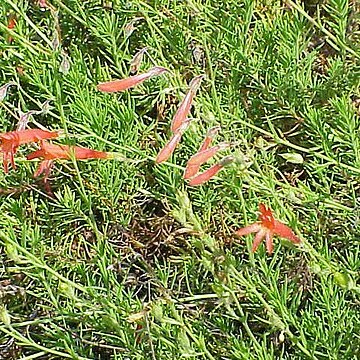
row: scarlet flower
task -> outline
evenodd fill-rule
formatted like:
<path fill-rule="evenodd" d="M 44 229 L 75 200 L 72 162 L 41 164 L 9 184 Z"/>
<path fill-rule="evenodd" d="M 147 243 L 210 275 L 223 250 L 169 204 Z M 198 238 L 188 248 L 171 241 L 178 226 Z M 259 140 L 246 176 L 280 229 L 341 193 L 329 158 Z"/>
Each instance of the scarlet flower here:
<path fill-rule="evenodd" d="M 97 89 L 100 91 L 109 93 L 121 91 L 124 91 L 137 85 L 154 76 L 160 75 L 168 71 L 168 70 L 162 67 L 152 67 L 148 72 L 140 74 L 123 79 L 106 82 L 101 83 L 97 85 Z"/>
<path fill-rule="evenodd" d="M 266 248 L 268 253 L 271 254 L 273 251 L 273 244 L 272 240 L 274 235 L 290 240 L 292 243 L 297 244 L 301 242 L 301 241 L 288 226 L 277 220 L 273 216 L 271 209 L 266 207 L 264 204 L 260 203 L 259 206 L 260 214 L 259 219 L 260 221 L 249 225 L 243 228 L 239 229 L 236 233 L 236 235 L 241 236 L 247 235 L 251 233 L 256 233 L 252 247 L 252 252 L 255 252 L 263 239 L 265 238 L 266 242 Z"/>
<path fill-rule="evenodd" d="M 76 146 L 62 145 L 57 145 L 51 144 L 45 141 L 41 141 L 41 148 L 27 155 L 27 160 L 31 160 L 37 158 L 41 158 L 43 159 L 40 164 L 39 167 L 34 174 L 34 177 L 37 177 L 44 173 L 44 182 L 47 186 L 47 182 L 50 172 L 51 168 L 53 164 L 53 160 L 60 159 L 65 159 L 69 160 L 73 158 L 78 160 L 91 159 L 106 159 L 113 158 L 113 154 L 106 152 L 98 151 L 86 148 Z"/>
<path fill-rule="evenodd" d="M 210 146 L 214 138 L 220 129 L 221 128 L 217 126 L 209 129 L 202 144 L 199 149 L 188 161 L 185 170 L 184 175 L 184 179 L 191 179 L 188 184 L 191 186 L 196 186 L 200 185 L 209 180 L 213 177 L 225 166 L 234 161 L 234 157 L 230 156 L 226 156 L 220 161 L 201 173 L 198 173 L 200 166 L 206 162 L 214 156 L 220 151 L 226 149 L 232 145 L 229 143 L 221 143 L 211 147 Z"/>
<path fill-rule="evenodd" d="M 194 98 L 197 90 L 200 85 L 201 82 L 204 77 L 204 75 L 201 75 L 194 77 L 191 81 L 189 85 L 189 89 L 185 97 L 181 102 L 179 107 L 176 113 L 175 114 L 171 124 L 171 130 L 174 134 L 179 127 L 180 127 L 187 117 L 190 111 L 192 104 Z"/>
<path fill-rule="evenodd" d="M 69 160 L 73 158 L 73 157 L 78 160 L 89 159 L 95 159 L 99 158 L 103 159 L 112 158 L 113 154 L 106 152 L 99 151 L 81 147 L 76 146 L 62 145 L 57 145 L 51 144 L 45 141 L 41 141 L 41 148 L 27 155 L 27 159 L 30 160 L 36 158 L 43 158 L 44 160 L 65 159 Z"/>
<path fill-rule="evenodd" d="M 199 149 L 197 153 L 197 154 L 203 151 L 208 149 L 216 135 L 219 131 L 221 127 L 217 126 L 212 128 L 208 130 L 204 140 Z M 198 163 L 194 165 L 190 165 L 188 161 L 185 170 L 184 175 L 184 179 L 189 179 L 197 174 L 201 165 L 201 164 Z"/>
<path fill-rule="evenodd" d="M 212 147 L 198 152 L 189 159 L 187 163 L 187 168 L 191 168 L 196 166 L 199 168 L 203 164 L 213 157 L 216 153 L 229 147 L 231 145 L 228 143 L 222 143 Z M 187 172 L 186 176 L 190 176 Z M 186 178 L 185 175 L 184 174 L 184 178 Z"/>
<path fill-rule="evenodd" d="M 227 148 L 231 145 L 228 143 L 221 143 L 212 147 L 201 151 L 192 156 L 188 161 L 189 166 L 193 165 L 202 164 L 206 162 L 211 158 L 219 151 Z"/>
<path fill-rule="evenodd" d="M 213 177 L 224 167 L 235 160 L 233 156 L 226 156 L 218 163 L 212 166 L 208 169 L 201 173 L 193 177 L 189 182 L 189 186 L 197 186 L 202 184 L 209 180 Z"/>
<path fill-rule="evenodd" d="M 185 120 L 182 124 L 173 135 L 164 147 L 165 148 L 161 149 L 156 158 L 155 163 L 159 164 L 167 160 L 172 154 L 180 141 L 183 134 L 188 127 L 190 123 L 189 119 Z"/>
<path fill-rule="evenodd" d="M 8 163 L 10 160 L 11 166 L 15 169 L 14 155 L 17 149 L 21 145 L 40 141 L 44 139 L 48 139 L 55 138 L 59 136 L 59 132 L 52 132 L 44 130 L 38 129 L 27 129 L 25 130 L 8 132 L 6 133 L 0 134 L 1 150 L 4 154 L 3 155 L 3 160 L 4 170 L 6 174 L 8 171 Z"/>

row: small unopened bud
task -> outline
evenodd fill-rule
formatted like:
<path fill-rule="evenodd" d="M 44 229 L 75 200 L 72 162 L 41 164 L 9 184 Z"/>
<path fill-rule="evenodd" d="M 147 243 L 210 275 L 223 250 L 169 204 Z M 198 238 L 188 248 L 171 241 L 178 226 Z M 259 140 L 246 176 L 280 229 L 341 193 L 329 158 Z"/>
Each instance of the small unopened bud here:
<path fill-rule="evenodd" d="M 285 339 L 284 333 L 282 330 L 279 335 L 279 342 L 282 343 L 286 340 Z"/>
<path fill-rule="evenodd" d="M 64 52 L 62 52 L 62 61 L 59 68 L 59 71 L 65 75 L 67 75 L 69 73 L 70 67 L 70 60 L 68 54 Z"/>
<path fill-rule="evenodd" d="M 232 155 L 228 156 L 227 156 L 222 159 L 219 163 L 222 167 L 226 166 L 233 162 L 235 160 L 234 156 L 230 156 Z"/>
<path fill-rule="evenodd" d="M 130 63 L 130 73 L 132 74 L 137 73 L 141 65 L 143 58 L 143 57 L 147 50 L 147 47 L 144 47 L 144 48 L 140 50 L 135 54 Z"/>
<path fill-rule="evenodd" d="M 138 21 L 144 18 L 142 17 L 137 17 L 133 19 L 125 26 L 124 30 L 126 39 L 127 38 L 131 36 L 131 35 L 134 31 L 136 27 L 135 26 Z"/>
<path fill-rule="evenodd" d="M 210 128 L 207 132 L 206 136 L 209 137 L 214 138 L 218 133 L 221 129 L 221 127 L 220 126 L 217 126 Z"/>

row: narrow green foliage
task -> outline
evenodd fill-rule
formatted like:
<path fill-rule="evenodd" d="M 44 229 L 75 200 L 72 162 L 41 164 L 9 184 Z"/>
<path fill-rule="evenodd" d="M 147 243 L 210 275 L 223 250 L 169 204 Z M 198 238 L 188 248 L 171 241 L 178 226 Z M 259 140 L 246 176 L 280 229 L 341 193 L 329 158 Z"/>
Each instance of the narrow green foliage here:
<path fill-rule="evenodd" d="M 20 146 L 16 156 L 17 169 L 1 174 L 0 269 L 0 358 L 107 359 L 356 359 L 359 352 L 359 280 L 360 175 L 359 10 L 356 3 L 344 0 L 308 1 L 231 0 L 220 4 L 213 1 L 110 1 L 48 0 L 51 9 L 40 9 L 36 1 L 3 0 L 0 10 L 0 86 L 14 80 L 0 106 L 1 132 L 14 131 L 22 111 L 38 110 L 49 99 L 50 111 L 33 116 L 28 126 L 64 131 L 57 143 L 77 145 L 114 153 L 114 160 L 56 161 L 49 180 L 54 194 L 48 194 L 41 180 L 32 177 L 37 162 L 24 159 L 37 145 Z M 236 160 L 205 185 L 192 188 L 182 179 L 186 162 L 198 149 L 208 128 L 221 125 L 215 143 L 227 142 L 235 144 L 208 162 L 203 169 L 220 161 L 222 156 L 233 155 Z M 251 251 L 252 237 L 235 238 L 235 230 L 257 221 L 259 201 L 271 207 L 277 220 L 291 227 L 302 240 L 299 246 L 274 238 L 274 255 L 268 257 L 262 244 L 254 255 Z M 192 77 L 205 74 L 191 110 L 192 121 L 171 159 L 155 166 L 155 157 L 169 138 L 171 121 Z M 148 47 L 138 73 L 160 65 L 170 70 L 168 74 L 151 79 L 126 92 L 107 94 L 95 89 L 98 83 L 130 76 L 130 60 L 142 48 Z M 8 29 L 8 16 L 15 16 L 16 26 Z"/>

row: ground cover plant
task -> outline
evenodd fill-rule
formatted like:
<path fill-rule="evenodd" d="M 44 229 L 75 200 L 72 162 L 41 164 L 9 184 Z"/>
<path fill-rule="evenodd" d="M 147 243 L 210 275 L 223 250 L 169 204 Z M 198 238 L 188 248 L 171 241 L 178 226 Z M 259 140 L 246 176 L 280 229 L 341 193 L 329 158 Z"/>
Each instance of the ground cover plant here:
<path fill-rule="evenodd" d="M 340 0 L 296 2 L 289 1 L 124 1 L 66 0 L 37 1 L 3 0 L 0 6 L 1 53 L 0 104 L 2 157 L 13 165 L 1 172 L 0 269 L 0 359 L 356 359 L 360 350 L 359 293 L 360 180 L 359 7 L 356 2 Z M 169 70 L 159 76 L 152 76 L 127 91 L 104 93 L 99 84 L 144 74 L 156 66 Z M 37 137 L 22 137 L 14 147 L 5 147 L 10 132 L 38 129 L 50 137 L 43 142 Z M 157 156 L 184 125 L 175 151 L 162 162 Z M 178 127 L 175 115 L 180 107 L 187 110 L 189 123 Z M 198 88 L 191 94 L 191 80 L 204 75 Z M 85 148 L 97 152 L 89 161 L 77 161 L 85 157 Z M 268 247 L 258 242 L 265 236 Z"/>

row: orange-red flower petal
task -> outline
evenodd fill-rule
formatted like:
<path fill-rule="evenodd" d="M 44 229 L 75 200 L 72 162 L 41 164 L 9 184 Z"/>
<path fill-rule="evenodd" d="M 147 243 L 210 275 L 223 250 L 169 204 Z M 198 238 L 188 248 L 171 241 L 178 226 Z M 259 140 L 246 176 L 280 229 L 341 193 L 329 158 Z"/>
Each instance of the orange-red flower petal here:
<path fill-rule="evenodd" d="M 300 243 L 301 242 L 300 238 L 295 235 L 291 228 L 290 228 L 286 225 L 276 220 L 274 220 L 274 226 L 273 230 L 274 234 L 287 239 L 296 244 Z"/>
<path fill-rule="evenodd" d="M 256 251 L 261 242 L 267 234 L 267 230 L 263 228 L 260 228 L 260 229 L 256 234 L 254 238 L 254 239 L 252 246 L 252 250 L 250 251 L 254 252 Z"/>
<path fill-rule="evenodd" d="M 48 182 L 48 177 L 49 179 L 51 169 L 53 165 L 53 160 L 42 160 L 38 168 L 34 174 L 34 177 L 37 177 L 41 175 L 42 174 L 44 174 L 43 183 L 44 181 L 46 191 L 51 194 L 52 193 L 51 190 L 50 186 Z"/>
<path fill-rule="evenodd" d="M 267 230 L 265 236 L 266 245 L 266 249 L 269 254 L 272 254 L 273 250 L 273 233 L 271 231 Z"/>
<path fill-rule="evenodd" d="M 257 232 L 261 229 L 261 224 L 259 223 L 254 223 L 247 226 L 236 231 L 236 234 L 239 236 L 244 236 L 252 233 Z"/>
<path fill-rule="evenodd" d="M 209 180 L 214 176 L 225 166 L 233 161 L 235 159 L 231 156 L 226 156 L 228 157 L 223 158 L 220 162 L 212 166 L 208 169 L 192 178 L 189 182 L 190 187 L 191 186 L 197 186 L 202 184 Z"/>
<path fill-rule="evenodd" d="M 90 149 L 76 146 L 62 145 L 56 145 L 43 141 L 41 144 L 41 148 L 27 155 L 27 159 L 30 160 L 36 158 L 43 158 L 44 160 L 65 159 L 69 160 L 73 158 L 78 160 L 91 159 L 106 159 L 114 157 L 111 153 L 100 151 Z"/>
<path fill-rule="evenodd" d="M 193 78 L 189 85 L 189 89 L 186 95 L 182 101 L 181 101 L 180 105 L 175 114 L 171 124 L 171 131 L 175 133 L 186 119 L 190 111 L 192 104 L 194 98 L 196 94 L 196 92 L 201 82 L 204 77 L 204 75 L 200 75 Z"/>
<path fill-rule="evenodd" d="M 26 129 L 19 131 L 14 131 L 6 133 L 0 134 L 0 139 L 1 143 L 0 147 L 2 152 L 4 153 L 3 158 L 4 171 L 7 173 L 8 171 L 8 163 L 9 161 L 15 169 L 14 155 L 16 152 L 17 148 L 21 145 L 40 141 L 44 139 L 50 139 L 55 138 L 59 136 L 59 132 L 54 132 L 38 129 Z"/>
<path fill-rule="evenodd" d="M 154 76 L 160 75 L 168 71 L 168 70 L 162 67 L 152 67 L 148 72 L 133 76 L 123 79 L 106 82 L 101 83 L 96 86 L 99 91 L 110 93 L 115 92 L 124 91 L 137 85 Z"/>
<path fill-rule="evenodd" d="M 220 129 L 220 128 L 221 127 L 218 126 L 211 128 L 208 130 L 204 140 L 199 149 L 197 153 L 198 153 L 207 149 L 208 149 L 216 135 Z M 189 163 L 187 163 L 184 174 L 184 179 L 189 179 L 194 176 L 196 175 L 199 170 L 201 164 L 189 165 Z"/>
<path fill-rule="evenodd" d="M 262 224 L 262 225 L 271 230 L 274 228 L 274 218 L 271 209 L 266 207 L 263 203 L 260 203 L 259 206 L 260 216 L 259 214 L 259 219 Z"/>
<path fill-rule="evenodd" d="M 190 124 L 190 120 L 186 120 L 180 127 L 173 135 L 164 147 L 165 148 L 161 149 L 156 158 L 155 163 L 159 164 L 165 161 L 171 156 L 175 149 L 178 144 L 179 143 L 184 132 Z"/>
<path fill-rule="evenodd" d="M 195 165 L 199 165 L 199 166 L 206 162 L 211 158 L 218 152 L 229 147 L 231 145 L 228 143 L 222 143 L 212 147 L 198 152 L 194 155 L 188 160 L 188 165 L 190 166 Z"/>
<path fill-rule="evenodd" d="M 296 244 L 300 243 L 301 240 L 294 233 L 288 226 L 284 224 L 279 221 L 274 219 L 271 209 L 266 207 L 264 204 L 260 204 L 259 207 L 260 213 L 259 217 L 260 221 L 247 226 L 236 231 L 236 235 L 241 236 L 247 235 L 251 233 L 256 233 L 253 243 L 252 248 L 252 252 L 255 252 L 258 247 L 263 239 L 265 238 L 266 244 L 266 249 L 269 254 L 272 254 L 273 250 L 273 236 L 276 235 L 283 238 L 287 239 Z"/>

